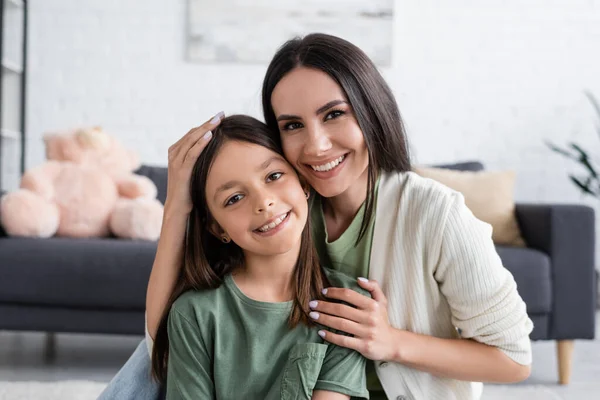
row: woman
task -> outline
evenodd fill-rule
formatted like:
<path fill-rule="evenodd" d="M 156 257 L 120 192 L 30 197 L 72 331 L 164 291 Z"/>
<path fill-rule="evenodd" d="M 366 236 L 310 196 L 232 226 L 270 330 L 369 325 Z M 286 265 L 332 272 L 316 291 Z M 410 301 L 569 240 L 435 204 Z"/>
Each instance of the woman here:
<path fill-rule="evenodd" d="M 325 339 L 333 343 L 355 349 L 374 362 L 379 380 L 388 397 L 403 396 L 418 399 L 477 398 L 481 386 L 470 382 L 513 382 L 523 380 L 529 375 L 531 359 L 529 334 L 533 328 L 512 276 L 502 265 L 491 239 L 491 227 L 477 220 L 466 207 L 461 195 L 411 172 L 406 140 L 399 112 L 391 91 L 370 60 L 361 50 L 344 40 L 326 35 L 315 34 L 286 43 L 275 55 L 266 73 L 262 94 L 265 120 L 279 135 L 286 157 L 318 194 L 312 215 L 320 257 L 335 268 L 355 276 L 368 276 L 375 280 L 361 286 L 371 292 L 373 300 L 368 301 L 345 290 L 331 290 L 327 297 L 344 299 L 360 310 L 320 302 L 314 309 L 319 313 L 319 323 L 354 335 L 350 337 L 327 333 Z"/>
<path fill-rule="evenodd" d="M 317 249 L 325 264 L 354 276 L 368 276 L 370 280 L 357 282 L 372 294 L 372 300 L 341 289 L 329 289 L 326 296 L 332 299 L 342 298 L 356 308 L 320 301 L 312 304 L 318 323 L 352 335 L 325 334 L 325 341 L 357 350 L 370 360 L 369 390 L 372 398 L 443 399 L 479 399 L 482 387 L 477 382 L 516 382 L 525 379 L 530 373 L 531 351 L 529 337 L 532 327 L 512 276 L 502 265 L 491 239 L 491 227 L 475 218 L 466 207 L 460 194 L 411 172 L 407 143 L 398 108 L 391 91 L 369 58 L 357 47 L 342 39 L 322 34 L 312 34 L 286 43 L 273 58 L 265 75 L 262 97 L 265 121 L 279 136 L 286 158 L 317 192 L 311 215 Z M 152 332 L 177 274 L 163 266 L 164 272 L 152 272 L 147 303 L 148 329 Z"/>

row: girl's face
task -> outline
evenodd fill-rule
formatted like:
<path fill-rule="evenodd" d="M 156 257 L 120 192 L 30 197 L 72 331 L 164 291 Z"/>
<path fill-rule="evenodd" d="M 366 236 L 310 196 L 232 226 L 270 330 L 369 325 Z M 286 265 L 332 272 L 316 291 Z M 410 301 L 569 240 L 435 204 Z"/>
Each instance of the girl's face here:
<path fill-rule="evenodd" d="M 246 252 L 263 256 L 281 254 L 299 248 L 302 232 L 306 223 L 308 212 L 308 204 L 297 174 L 281 155 L 259 145 L 230 140 L 223 145 L 216 156 L 207 177 L 206 186 L 206 200 L 211 214 L 218 225 L 211 230 L 220 238 L 223 232 Z"/>
<path fill-rule="evenodd" d="M 333 197 L 343 193 L 367 171 L 368 163 L 368 152 L 364 138 L 350 105 L 340 86 L 324 72 L 311 68 L 299 67 L 288 73 L 276 85 L 271 97 L 272 106 L 278 123 L 284 152 L 287 159 L 319 194 L 325 197 Z"/>

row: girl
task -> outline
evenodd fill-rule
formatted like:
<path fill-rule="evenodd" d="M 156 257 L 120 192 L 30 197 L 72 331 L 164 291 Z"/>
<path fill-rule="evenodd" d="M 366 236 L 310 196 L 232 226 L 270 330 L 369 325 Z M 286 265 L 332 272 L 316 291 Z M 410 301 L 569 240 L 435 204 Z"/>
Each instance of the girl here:
<path fill-rule="evenodd" d="M 204 399 L 208 398 L 289 399 L 347 399 L 351 396 L 368 398 L 365 375 L 365 360 L 358 352 L 342 347 L 323 344 L 322 333 L 308 315 L 310 299 L 322 298 L 321 291 L 330 284 L 341 287 L 355 286 L 355 280 L 338 272 L 321 269 L 312 243 L 308 220 L 308 190 L 304 192 L 295 171 L 284 159 L 279 148 L 264 124 L 250 117 L 233 115 L 222 120 L 211 141 L 195 163 L 190 186 L 192 205 L 185 243 L 184 265 L 159 325 L 153 350 L 153 373 L 158 380 L 167 383 L 167 398 Z"/>
<path fill-rule="evenodd" d="M 318 323 L 354 336 L 326 332 L 325 341 L 360 351 L 368 360 L 368 387 L 372 398 L 441 400 L 453 399 L 480 399 L 482 386 L 474 382 L 514 382 L 524 380 L 530 373 L 531 351 L 529 337 L 532 327 L 512 276 L 502 265 L 491 239 L 491 227 L 475 218 L 465 205 L 461 195 L 431 180 L 422 178 L 411 172 L 407 141 L 399 111 L 391 91 L 369 58 L 357 47 L 342 39 L 322 34 L 313 34 L 286 43 L 276 54 L 268 67 L 263 86 L 262 100 L 265 120 L 271 129 L 279 132 L 275 139 L 281 143 L 286 158 L 317 192 L 311 210 L 312 228 L 319 256 L 325 264 L 354 276 L 369 276 L 369 281 L 358 280 L 359 285 L 371 293 L 372 299 L 344 289 L 329 288 L 326 296 L 331 299 L 344 298 L 353 308 L 323 300 L 310 303 Z M 148 331 L 153 335 L 177 276 L 177 263 L 154 263 L 147 298 Z M 139 346 L 132 358 L 117 377 L 134 375 L 149 362 Z M 149 379 L 132 378 L 141 391 L 152 386 Z M 214 125 L 208 124 L 194 134 L 195 141 Z"/>

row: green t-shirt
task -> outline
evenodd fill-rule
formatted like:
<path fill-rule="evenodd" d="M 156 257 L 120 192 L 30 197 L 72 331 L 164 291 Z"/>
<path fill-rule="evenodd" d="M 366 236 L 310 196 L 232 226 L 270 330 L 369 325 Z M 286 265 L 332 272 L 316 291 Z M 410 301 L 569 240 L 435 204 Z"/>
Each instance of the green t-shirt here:
<path fill-rule="evenodd" d="M 317 333 L 322 327 L 299 324 L 293 329 L 288 328 L 288 319 L 294 302 L 270 303 L 253 300 L 242 293 L 229 274 L 218 289 L 199 291 L 188 291 L 178 298 L 171 309 L 168 321 L 169 353 L 167 385 L 167 399 L 250 399 L 265 400 L 310 399 L 314 390 L 328 390 L 360 398 L 368 398 L 365 370 L 366 359 L 356 351 L 326 343 Z M 332 286 L 347 287 L 362 291 L 353 278 L 331 270 L 324 269 Z"/>
<path fill-rule="evenodd" d="M 365 234 L 356 246 L 365 210 L 365 202 L 361 207 L 348 227 L 339 238 L 332 242 L 328 240 L 321 200 L 317 194 L 311 205 L 311 225 L 314 241 L 321 263 L 353 277 L 368 277 L 369 271 L 369 265 L 374 229 L 374 214 Z M 387 399 L 376 373 L 373 361 L 367 360 L 367 386 L 372 400 L 383 400 Z M 375 202 L 376 202 L 379 185 L 379 178 L 375 186 Z"/>

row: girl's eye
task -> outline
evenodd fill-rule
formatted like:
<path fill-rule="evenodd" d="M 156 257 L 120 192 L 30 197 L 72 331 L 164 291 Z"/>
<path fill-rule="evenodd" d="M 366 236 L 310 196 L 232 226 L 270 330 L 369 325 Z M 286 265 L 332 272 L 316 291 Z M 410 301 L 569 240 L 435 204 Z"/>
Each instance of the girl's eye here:
<path fill-rule="evenodd" d="M 280 179 L 283 174 L 282 172 L 276 172 L 269 175 L 268 174 L 267 180 L 268 182 Z"/>
<path fill-rule="evenodd" d="M 344 115 L 344 111 L 340 110 L 333 110 L 327 114 L 325 118 L 325 120 L 329 120 L 337 118 L 343 115 Z"/>
<path fill-rule="evenodd" d="M 236 203 L 244 197 L 240 194 L 236 194 L 229 199 L 227 201 L 225 205 L 225 206 L 229 206 L 234 204 Z"/>
<path fill-rule="evenodd" d="M 302 124 L 301 124 L 297 122 L 291 122 L 284 125 L 283 124 L 282 130 L 285 131 L 289 131 L 299 129 L 302 127 Z"/>

